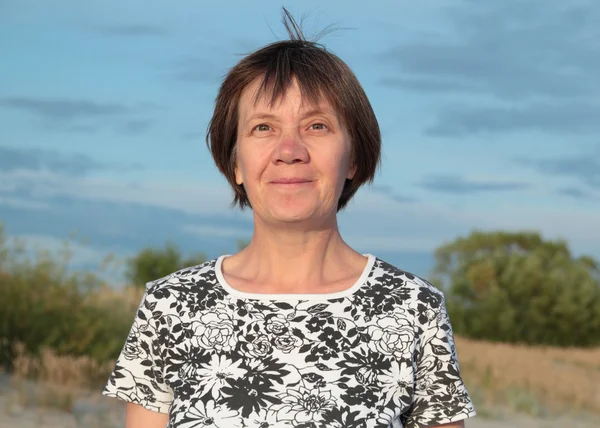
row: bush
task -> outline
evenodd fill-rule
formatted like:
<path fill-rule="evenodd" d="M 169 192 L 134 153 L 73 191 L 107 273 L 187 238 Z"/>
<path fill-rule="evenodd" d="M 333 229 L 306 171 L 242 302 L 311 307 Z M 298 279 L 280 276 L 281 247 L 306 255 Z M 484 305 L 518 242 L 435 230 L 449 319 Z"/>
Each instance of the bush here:
<path fill-rule="evenodd" d="M 29 354 L 38 355 L 43 348 L 53 349 L 58 355 L 88 356 L 101 363 L 113 359 L 122 346 L 135 312 L 124 304 L 97 305 L 98 296 L 105 288 L 96 277 L 88 273 L 69 273 L 65 261 L 68 257 L 68 248 L 59 253 L 39 252 L 33 261 L 24 245 L 9 251 L 0 227 L 0 366 L 11 369 L 16 353 L 16 347 L 20 342 Z"/>
<path fill-rule="evenodd" d="M 184 259 L 174 245 L 168 243 L 163 250 L 145 249 L 129 261 L 128 278 L 136 285 L 141 286 L 118 291 L 112 290 L 94 275 L 86 272 L 70 272 L 68 266 L 72 255 L 67 241 L 62 250 L 53 252 L 42 250 L 34 252 L 22 242 L 8 246 L 0 224 L 0 366 L 12 370 L 18 347 L 22 347 L 25 354 L 37 357 L 44 350 L 51 350 L 58 356 L 89 357 L 101 365 L 116 358 L 121 350 L 133 321 L 134 315 L 142 296 L 144 284 L 185 267 L 205 262 L 203 254 Z"/>
<path fill-rule="evenodd" d="M 132 284 L 139 287 L 143 287 L 146 283 L 163 277 L 174 272 L 184 268 L 204 263 L 207 257 L 203 254 L 200 254 L 184 259 L 179 249 L 172 243 L 167 243 L 163 249 L 146 248 L 140 252 L 135 256 L 128 260 L 126 276 L 127 280 Z"/>
<path fill-rule="evenodd" d="M 466 238 L 460 238 L 439 248 L 436 252 L 437 265 L 434 271 L 433 280 L 446 294 L 448 311 L 456 333 L 472 338 L 506 342 L 563 346 L 592 346 L 600 344 L 600 271 L 598 263 L 589 257 L 574 258 L 563 241 L 544 241 L 538 233 L 475 232 Z"/>

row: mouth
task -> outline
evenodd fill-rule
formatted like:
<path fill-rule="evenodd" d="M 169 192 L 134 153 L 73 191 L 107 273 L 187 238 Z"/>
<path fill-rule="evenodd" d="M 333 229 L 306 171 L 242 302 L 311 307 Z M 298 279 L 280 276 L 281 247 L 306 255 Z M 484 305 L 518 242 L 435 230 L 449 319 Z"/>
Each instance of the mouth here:
<path fill-rule="evenodd" d="M 312 180 L 301 178 L 282 178 L 271 181 L 271 185 L 275 187 L 272 188 L 283 192 L 291 192 L 302 191 L 306 189 L 310 189 L 314 182 Z"/>
<path fill-rule="evenodd" d="M 298 185 L 312 183 L 312 180 L 301 178 L 281 178 L 271 182 L 272 184 L 281 185 Z"/>

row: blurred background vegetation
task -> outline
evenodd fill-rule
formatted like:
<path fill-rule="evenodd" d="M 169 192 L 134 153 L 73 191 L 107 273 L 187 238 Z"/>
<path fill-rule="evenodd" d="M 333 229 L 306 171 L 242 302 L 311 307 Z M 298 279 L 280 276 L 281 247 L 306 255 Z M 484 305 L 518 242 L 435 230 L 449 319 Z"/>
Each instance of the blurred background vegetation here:
<path fill-rule="evenodd" d="M 600 264 L 589 256 L 573 257 L 566 242 L 545 240 L 537 233 L 484 232 L 476 231 L 469 236 L 457 239 L 438 248 L 435 254 L 437 263 L 430 280 L 446 293 L 448 310 L 455 332 L 468 338 L 534 345 L 572 346 L 587 347 L 600 345 Z"/>
<path fill-rule="evenodd" d="M 580 406 L 600 413 L 600 394 L 597 390 L 600 376 L 600 263 L 589 256 L 573 257 L 566 242 L 546 240 L 534 232 L 474 231 L 469 235 L 441 245 L 435 253 L 437 264 L 428 279 L 445 293 L 449 315 L 456 335 L 461 366 L 473 389 L 495 391 L 494 385 L 503 385 L 504 397 L 518 397 L 518 403 L 528 403 L 532 394 L 572 405 L 577 399 Z M 79 379 L 79 386 L 101 388 L 124 343 L 146 283 L 182 268 L 203 263 L 207 258 L 202 254 L 184 256 L 173 242 L 161 248 L 146 248 L 127 261 L 126 275 L 129 286 L 119 290 L 88 272 L 75 272 L 68 269 L 71 254 L 67 241 L 62 252 L 37 251 L 33 257 L 25 242 L 9 246 L 0 226 L 0 365 L 4 370 L 35 379 L 57 378 L 51 372 L 64 372 L 64 366 L 78 367 L 79 374 L 64 375 Z M 596 381 L 596 389 L 584 390 L 580 384 L 574 391 L 564 386 L 564 393 L 558 393 L 555 383 L 564 367 L 573 367 L 565 375 L 565 383 Z M 536 346 L 536 356 L 529 358 L 521 351 Z M 529 368 L 514 376 L 507 376 L 508 371 L 519 373 L 518 366 Z M 546 368 L 542 362 L 547 355 L 552 355 Z M 243 248 L 248 242 L 238 241 L 238 248 Z M 530 377 L 536 369 L 535 381 Z M 514 362 L 517 355 L 522 361 Z"/>

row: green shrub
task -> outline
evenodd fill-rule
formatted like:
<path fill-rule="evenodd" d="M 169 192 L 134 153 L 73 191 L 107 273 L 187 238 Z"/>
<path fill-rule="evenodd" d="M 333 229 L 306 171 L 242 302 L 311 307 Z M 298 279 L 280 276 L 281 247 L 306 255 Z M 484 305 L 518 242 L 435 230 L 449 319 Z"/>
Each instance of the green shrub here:
<path fill-rule="evenodd" d="M 472 338 L 506 342 L 563 346 L 594 346 L 600 344 L 600 267 L 591 257 L 574 258 L 563 241 L 544 241 L 537 233 L 475 232 L 466 238 L 460 238 L 439 248 L 436 253 L 437 263 L 432 280 L 445 291 L 448 310 L 455 333 Z"/>
<path fill-rule="evenodd" d="M 115 357 L 122 345 L 132 321 L 135 312 L 125 305 L 112 304 L 110 308 L 95 303 L 95 297 L 102 289 L 102 285 L 98 279 L 88 273 L 76 273 L 68 272 L 65 251 L 52 254 L 46 251 L 39 252 L 33 259 L 24 246 L 8 249 L 0 227 L 0 365 L 10 369 L 15 355 L 15 346 L 21 342 L 29 354 L 36 355 L 44 347 L 52 349 L 59 355 L 88 356 L 100 362 L 105 362 Z"/>
<path fill-rule="evenodd" d="M 143 287 L 146 283 L 163 277 L 178 270 L 188 267 L 204 263 L 207 257 L 203 254 L 194 255 L 186 259 L 184 259 L 179 249 L 172 243 L 167 243 L 162 249 L 146 248 L 127 261 L 126 279 L 133 285 L 139 287 Z"/>

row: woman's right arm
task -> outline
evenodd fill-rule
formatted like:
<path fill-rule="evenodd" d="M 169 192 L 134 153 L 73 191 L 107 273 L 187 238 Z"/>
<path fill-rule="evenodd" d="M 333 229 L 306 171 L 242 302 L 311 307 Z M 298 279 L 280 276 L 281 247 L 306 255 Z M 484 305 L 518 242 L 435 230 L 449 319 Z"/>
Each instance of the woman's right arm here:
<path fill-rule="evenodd" d="M 125 428 L 165 428 L 168 424 L 168 415 L 173 399 L 173 392 L 164 375 L 167 369 L 164 357 L 168 348 L 169 334 L 168 327 L 169 307 L 176 298 L 169 292 L 156 293 L 159 284 L 153 287 L 148 285 L 135 314 L 134 319 L 128 335 L 107 382 L 102 392 L 103 395 L 127 402 L 126 409 Z"/>
<path fill-rule="evenodd" d="M 141 405 L 128 402 L 126 408 L 126 423 L 125 428 L 165 428 L 168 423 L 168 414 L 156 412 L 145 408 Z"/>

